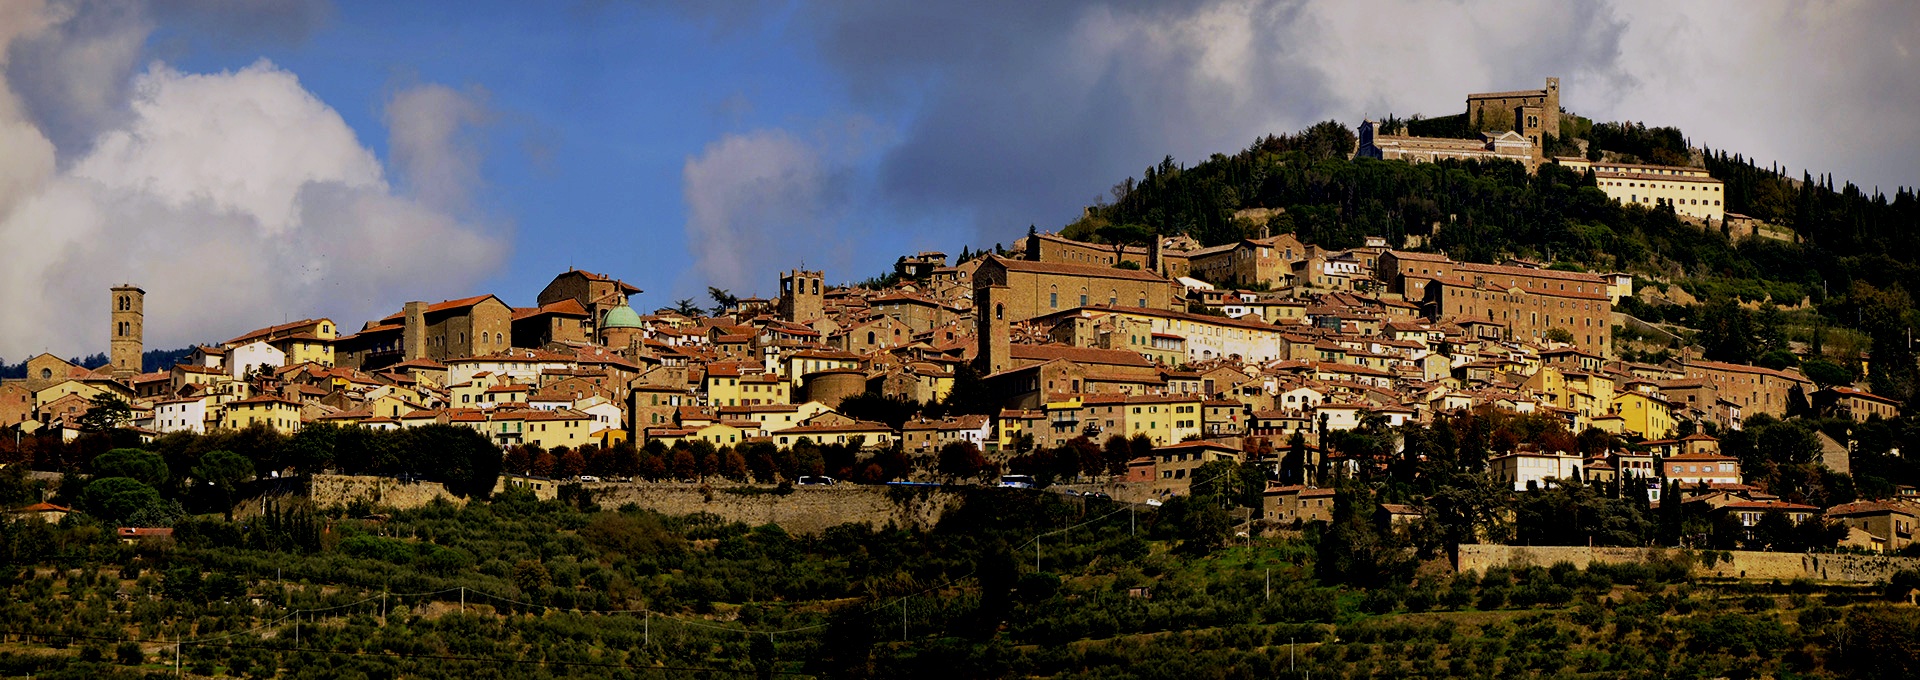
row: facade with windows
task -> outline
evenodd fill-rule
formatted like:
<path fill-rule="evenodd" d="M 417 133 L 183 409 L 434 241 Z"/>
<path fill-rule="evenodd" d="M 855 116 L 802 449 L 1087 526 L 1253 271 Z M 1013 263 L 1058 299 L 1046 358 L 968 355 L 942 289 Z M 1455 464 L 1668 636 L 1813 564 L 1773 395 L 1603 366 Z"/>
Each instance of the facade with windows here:
<path fill-rule="evenodd" d="M 1671 204 L 1675 213 L 1718 223 L 1725 220 L 1724 183 L 1713 178 L 1704 169 L 1619 163 L 1595 162 L 1591 166 L 1598 187 L 1617 202 L 1652 207 Z"/>

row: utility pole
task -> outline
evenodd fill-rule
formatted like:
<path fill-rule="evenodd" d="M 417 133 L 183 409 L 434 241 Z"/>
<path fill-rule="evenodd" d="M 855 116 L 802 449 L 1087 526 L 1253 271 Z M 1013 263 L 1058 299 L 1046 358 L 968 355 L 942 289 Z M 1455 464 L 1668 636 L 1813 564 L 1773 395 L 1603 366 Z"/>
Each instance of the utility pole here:
<path fill-rule="evenodd" d="M 902 611 L 902 641 L 905 642 L 908 636 L 908 622 L 907 599 L 903 597 L 901 601 Z"/>
<path fill-rule="evenodd" d="M 460 610 L 463 614 L 465 612 L 466 590 L 463 585 L 460 589 Z"/>
<path fill-rule="evenodd" d="M 650 647 L 650 623 L 651 613 L 649 609 L 645 613 L 645 617 L 643 625 L 643 645 L 649 647 Z"/>
<path fill-rule="evenodd" d="M 1271 569 L 1270 567 L 1266 569 L 1265 582 L 1265 601 L 1271 601 Z"/>

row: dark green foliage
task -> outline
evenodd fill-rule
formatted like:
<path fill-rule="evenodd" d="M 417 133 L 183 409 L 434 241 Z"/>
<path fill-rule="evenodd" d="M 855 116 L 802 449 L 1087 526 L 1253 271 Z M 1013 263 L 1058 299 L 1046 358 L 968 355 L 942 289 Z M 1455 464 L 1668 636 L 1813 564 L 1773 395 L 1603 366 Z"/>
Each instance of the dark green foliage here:
<path fill-rule="evenodd" d="M 162 503 L 160 496 L 153 488 L 135 479 L 124 477 L 108 477 L 97 479 L 88 484 L 81 496 L 81 506 L 90 514 L 109 524 L 118 524 Z"/>
<path fill-rule="evenodd" d="M 276 508 L 244 526 L 209 518 L 181 524 L 175 549 L 150 554 L 123 547 L 94 528 L 0 523 L 0 543 L 10 564 L 83 564 L 81 569 L 7 573 L 8 619 L 33 636 L 12 639 L 0 672 L 45 677 L 100 675 L 109 664 L 172 663 L 172 649 L 152 642 L 186 637 L 182 668 L 198 674 L 424 677 L 652 677 L 639 667 L 710 670 L 710 675 L 800 673 L 822 677 L 1135 677 L 1297 677 L 1493 675 L 1643 677 L 1682 667 L 1709 677 L 1821 676 L 1840 670 L 1863 678 L 1911 675 L 1912 608 L 1812 607 L 1810 598 L 1685 583 L 1686 563 L 1678 559 L 1615 565 L 1494 568 L 1482 576 L 1419 576 L 1360 557 L 1351 537 L 1265 538 L 1189 553 L 1167 506 L 1140 519 L 1170 530 L 1166 540 L 1131 534 L 1125 511 L 1050 494 L 982 488 L 926 532 L 843 524 L 810 538 L 698 516 L 670 517 L 634 510 L 589 510 L 512 493 L 460 507 L 441 503 L 375 520 L 331 519 L 327 543 L 310 550 L 274 547 L 252 525 L 298 523 L 298 514 Z M 1376 574 L 1371 587 L 1319 579 L 1316 556 L 1349 540 L 1343 561 Z M 1342 523 L 1367 514 L 1364 490 L 1345 490 Z M 644 608 L 654 615 L 596 613 Z M 143 654 L 135 637 L 162 651 Z M 1791 592 L 1824 590 L 1804 583 Z"/>
<path fill-rule="evenodd" d="M 1801 370 L 1806 377 L 1822 387 L 1838 385 L 1847 385 L 1858 379 L 1854 371 L 1835 362 L 1825 359 L 1814 359 L 1805 362 L 1800 366 Z"/>
<path fill-rule="evenodd" d="M 131 406 L 124 398 L 112 393 L 99 393 L 89 399 L 89 408 L 76 420 L 82 432 L 99 433 L 124 427 L 131 420 Z"/>
<path fill-rule="evenodd" d="M 92 474 L 97 477 L 125 477 L 133 479 L 154 488 L 166 488 L 171 480 L 167 464 L 160 456 L 141 449 L 121 448 L 111 450 L 95 458 L 92 462 Z"/>
<path fill-rule="evenodd" d="M 218 507 L 222 508 L 228 520 L 232 520 L 232 507 L 240 487 L 254 478 L 255 474 L 253 462 L 231 451 L 215 450 L 202 456 L 199 463 L 192 470 L 192 475 L 199 483 L 198 488 L 204 488 L 218 500 Z"/>

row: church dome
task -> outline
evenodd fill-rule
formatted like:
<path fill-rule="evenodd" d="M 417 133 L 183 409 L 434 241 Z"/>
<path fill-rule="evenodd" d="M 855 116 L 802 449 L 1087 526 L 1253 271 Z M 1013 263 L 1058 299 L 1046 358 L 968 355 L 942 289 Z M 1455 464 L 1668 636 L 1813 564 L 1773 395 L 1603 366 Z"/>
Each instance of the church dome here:
<path fill-rule="evenodd" d="M 609 310 L 602 320 L 601 329 L 622 328 L 643 328 L 644 326 L 638 314 L 627 304 L 622 304 Z"/>

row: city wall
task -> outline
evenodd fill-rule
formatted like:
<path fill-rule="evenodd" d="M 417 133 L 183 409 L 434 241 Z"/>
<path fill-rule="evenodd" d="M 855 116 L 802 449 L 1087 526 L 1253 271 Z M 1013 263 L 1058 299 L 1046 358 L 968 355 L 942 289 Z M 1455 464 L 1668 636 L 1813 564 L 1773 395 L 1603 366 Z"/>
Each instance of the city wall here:
<path fill-rule="evenodd" d="M 346 506 L 357 500 L 365 501 L 374 506 L 401 510 L 423 507 L 436 498 L 443 498 L 458 506 L 466 501 L 451 494 L 440 483 L 417 481 L 402 481 L 391 477 L 317 474 L 312 476 L 306 493 L 314 504 L 321 507 Z"/>
<path fill-rule="evenodd" d="M 1796 579 L 1848 583 L 1877 583 L 1904 569 L 1920 570 L 1920 558 L 1856 554 L 1822 554 L 1740 551 L 1721 552 L 1732 559 L 1719 559 L 1710 568 L 1704 559 L 1696 559 L 1693 568 L 1694 575 L 1707 577 L 1788 581 Z M 1612 548 L 1565 546 L 1518 546 L 1470 544 L 1460 546 L 1456 570 L 1480 572 L 1495 566 L 1526 565 L 1547 566 L 1564 561 L 1582 569 L 1595 562 L 1610 563 L 1643 562 L 1659 554 L 1678 555 L 1678 551 L 1655 548 Z"/>
<path fill-rule="evenodd" d="M 877 527 L 891 523 L 904 527 L 931 528 L 948 508 L 957 506 L 962 492 L 932 488 L 909 488 L 845 484 L 823 487 L 801 486 L 784 495 L 764 486 L 717 486 L 694 484 L 653 484 L 597 483 L 585 485 L 601 508 L 612 509 L 631 503 L 641 508 L 671 515 L 710 513 L 728 521 L 743 522 L 752 525 L 774 523 L 791 533 L 810 534 L 844 523 L 870 523 Z"/>

